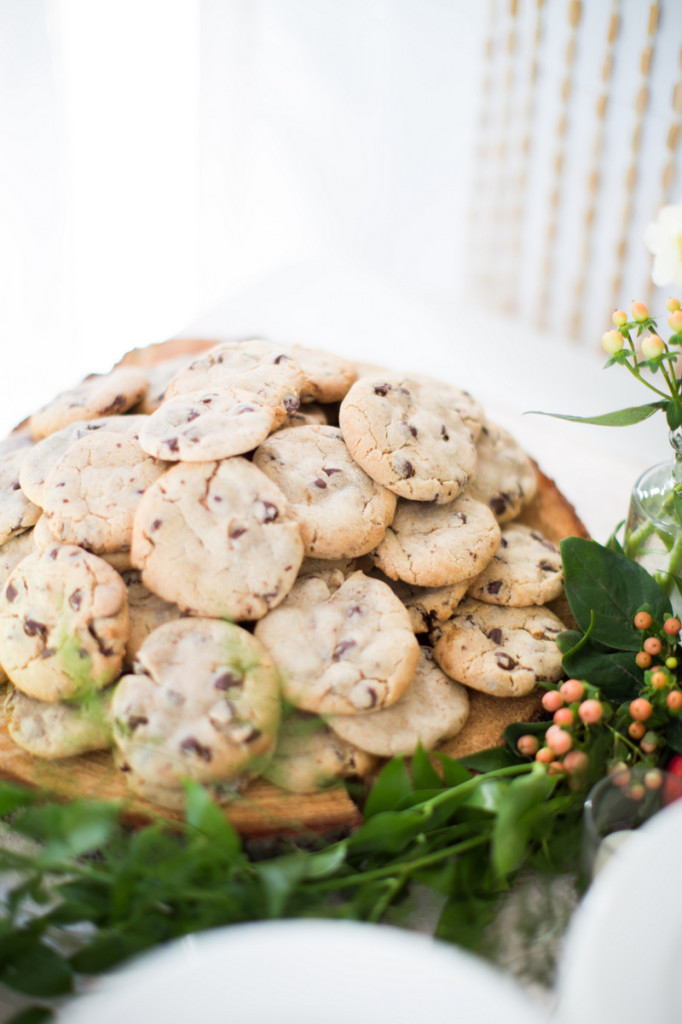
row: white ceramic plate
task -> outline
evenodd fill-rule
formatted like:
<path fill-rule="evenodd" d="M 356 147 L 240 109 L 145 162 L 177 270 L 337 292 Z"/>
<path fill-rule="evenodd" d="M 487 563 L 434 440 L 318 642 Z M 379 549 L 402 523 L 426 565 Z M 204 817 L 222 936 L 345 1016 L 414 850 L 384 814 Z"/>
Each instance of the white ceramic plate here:
<path fill-rule="evenodd" d="M 517 985 L 483 961 L 428 937 L 387 927 L 349 922 L 295 920 L 234 926 L 183 939 L 136 961 L 126 970 L 102 980 L 98 991 L 76 1000 L 59 1015 L 60 1024 L 156 1024 L 220 1024 L 417 1024 L 421 1021 L 448 1021 L 468 1024 L 539 1024 L 547 1019 Z"/>
<path fill-rule="evenodd" d="M 620 1024 L 651 1022 L 658 1024 L 678 1024 L 682 1019 L 682 888 L 680 884 L 680 863 L 682 855 L 682 802 L 677 802 L 653 818 L 639 830 L 635 842 L 625 844 L 607 864 L 591 886 L 571 922 L 560 967 L 556 1024 L 568 1024 L 616 1021 Z"/>

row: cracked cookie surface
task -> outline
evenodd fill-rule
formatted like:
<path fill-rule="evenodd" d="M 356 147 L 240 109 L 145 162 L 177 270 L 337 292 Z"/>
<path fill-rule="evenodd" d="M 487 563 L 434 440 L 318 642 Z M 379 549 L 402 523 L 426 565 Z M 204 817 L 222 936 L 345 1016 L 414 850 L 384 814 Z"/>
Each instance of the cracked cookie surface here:
<path fill-rule="evenodd" d="M 405 376 L 387 375 L 383 377 L 360 378 L 351 388 L 341 404 L 339 420 L 344 440 L 352 456 L 370 476 L 402 497 L 418 501 L 444 503 L 452 501 L 463 489 L 476 464 L 476 453 L 471 433 L 457 412 L 453 410 L 438 389 Z"/>
<path fill-rule="evenodd" d="M 131 557 L 133 565 L 141 570 L 143 582 L 149 589 L 193 615 L 223 617 L 238 620 L 258 619 L 282 601 L 293 585 L 304 554 L 299 525 L 290 517 L 287 500 L 279 488 L 250 462 L 239 456 L 219 462 L 176 464 L 145 491 L 135 516 Z"/>
<path fill-rule="evenodd" d="M 338 573 L 330 583 L 320 576 L 308 576 L 299 580 L 282 606 L 257 623 L 255 633 L 271 653 L 281 675 L 284 697 L 297 707 L 323 715 L 337 713 L 357 714 L 390 705 L 400 698 L 411 681 L 419 656 L 419 646 L 412 632 L 408 613 L 387 585 L 356 571 L 341 583 Z"/>
<path fill-rule="evenodd" d="M 0 454 L 0 546 L 12 537 L 24 531 L 35 524 L 40 517 L 40 509 L 22 491 L 19 481 L 21 466 L 31 448 L 22 447 L 12 448 Z"/>
<path fill-rule="evenodd" d="M 233 779 L 270 754 L 273 749 L 280 718 L 279 678 L 270 655 L 249 632 L 233 624 L 213 619 L 191 618 L 165 624 L 151 633 L 138 652 L 133 674 L 124 676 L 115 689 L 111 710 L 114 729 L 114 739 L 125 767 L 149 786 L 163 790 L 181 790 L 182 779 L 188 777 L 200 782 Z"/>
<path fill-rule="evenodd" d="M 467 489 L 471 496 L 489 506 L 499 523 L 504 523 L 514 519 L 534 496 L 537 489 L 537 476 L 531 460 L 512 436 L 501 427 L 486 421 L 476 444 L 477 464 Z"/>
<path fill-rule="evenodd" d="M 500 544 L 500 529 L 492 513 L 486 506 L 465 494 L 448 505 L 438 505 L 399 501 L 392 525 L 387 529 L 385 537 L 372 554 L 373 562 L 389 577 L 422 587 L 439 587 L 452 585 L 473 578 L 490 560 Z"/>
<path fill-rule="evenodd" d="M 300 525 L 306 556 L 331 559 L 358 557 L 371 551 L 381 540 L 394 515 L 397 499 L 391 491 L 372 480 L 350 456 L 339 429 L 331 426 L 301 426 L 278 431 L 254 452 L 253 463 L 279 486 L 289 501 L 291 514 Z"/>
<path fill-rule="evenodd" d="M 7 717 L 9 734 L 16 744 L 34 756 L 49 760 L 72 757 L 88 752 L 107 749 L 112 745 L 111 730 L 108 712 L 112 691 L 107 688 L 96 700 L 90 699 L 86 702 L 42 701 L 31 697 L 14 688 L 5 702 L 4 710 Z"/>
<path fill-rule="evenodd" d="M 511 523 L 503 528 L 500 546 L 485 570 L 470 583 L 468 590 L 468 595 L 486 603 L 518 607 L 544 604 L 557 598 L 563 590 L 563 576 L 561 555 L 558 548 L 537 531 L 523 524 Z"/>
<path fill-rule="evenodd" d="M 453 737 L 463 729 L 469 714 L 469 696 L 465 687 L 449 678 L 435 662 L 430 648 L 422 646 L 415 674 L 407 690 L 394 705 L 366 715 L 332 715 L 327 717 L 328 724 L 334 732 L 353 745 L 380 757 L 414 754 L 420 743 L 425 750 L 430 750 L 443 740 Z"/>
<path fill-rule="evenodd" d="M 69 699 L 93 688 L 101 688 L 117 677 L 121 669 L 129 632 L 129 618 L 125 584 L 117 572 L 101 559 L 76 546 L 55 544 L 29 555 L 19 563 L 9 575 L 0 594 L 0 661 L 15 686 L 30 696 L 47 701 Z"/>
<path fill-rule="evenodd" d="M 150 416 L 140 431 L 140 442 L 144 451 L 158 459 L 195 462 L 217 460 L 249 452 L 266 439 L 278 422 L 277 410 L 265 396 L 235 388 L 224 388 L 219 391 L 198 391 L 169 398 Z"/>
<path fill-rule="evenodd" d="M 43 505 L 46 524 L 55 540 L 64 543 L 76 544 L 96 553 L 115 553 L 128 551 L 131 545 L 134 514 L 146 489 L 163 474 L 167 465 L 154 459 L 143 451 L 136 436 L 128 436 L 103 429 L 74 441 L 49 472 L 43 488 Z"/>
<path fill-rule="evenodd" d="M 29 423 L 33 440 L 39 440 L 75 421 L 91 420 L 99 417 L 122 414 L 142 400 L 148 388 L 147 375 L 140 369 L 127 367 L 115 369 L 104 375 L 91 375 L 73 388 L 64 391 L 30 417 Z"/>
<path fill-rule="evenodd" d="M 522 696 L 531 692 L 539 681 L 556 682 L 562 675 L 562 656 L 555 639 L 564 629 L 561 620 L 547 609 L 534 607 L 512 608 L 497 607 L 468 598 L 457 609 L 452 619 L 435 627 L 432 633 L 435 659 L 448 676 L 461 683 L 494 696 L 507 697 Z"/>

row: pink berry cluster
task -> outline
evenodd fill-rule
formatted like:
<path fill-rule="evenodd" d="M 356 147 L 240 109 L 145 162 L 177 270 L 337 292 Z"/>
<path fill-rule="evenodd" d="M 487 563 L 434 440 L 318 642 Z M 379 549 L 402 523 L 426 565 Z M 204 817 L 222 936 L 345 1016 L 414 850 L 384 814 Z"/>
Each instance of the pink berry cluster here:
<path fill-rule="evenodd" d="M 612 709 L 600 699 L 599 691 L 588 683 L 575 679 L 567 679 L 556 688 L 548 689 L 542 697 L 543 708 L 552 715 L 552 724 L 547 728 L 542 746 L 537 736 L 530 734 L 521 735 L 516 744 L 520 754 L 546 764 L 551 773 L 564 772 L 578 779 L 586 773 L 589 766 L 589 756 L 582 747 L 586 741 L 590 726 L 599 725 L 606 714 L 610 714 Z"/>
<path fill-rule="evenodd" d="M 676 716 L 682 712 L 682 694 L 675 671 L 678 666 L 677 651 L 682 624 L 677 616 L 668 616 L 660 629 L 647 611 L 639 611 L 634 619 L 634 626 L 642 632 L 642 648 L 635 658 L 638 666 L 645 670 L 643 691 L 628 705 L 629 723 L 627 729 L 629 737 L 638 744 L 644 755 L 652 754 L 662 743 L 661 735 L 655 729 L 666 724 L 671 714 Z"/>

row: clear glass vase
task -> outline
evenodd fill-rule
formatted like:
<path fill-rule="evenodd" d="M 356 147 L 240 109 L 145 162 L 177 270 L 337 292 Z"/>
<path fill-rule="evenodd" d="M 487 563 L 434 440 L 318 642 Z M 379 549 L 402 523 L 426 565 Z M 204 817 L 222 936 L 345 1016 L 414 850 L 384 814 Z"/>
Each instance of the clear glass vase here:
<path fill-rule="evenodd" d="M 676 614 L 682 613 L 682 427 L 668 434 L 674 453 L 673 459 L 650 468 L 641 475 L 635 484 L 631 496 L 628 518 L 626 523 L 624 547 L 627 555 L 642 565 L 653 575 L 669 594 Z"/>

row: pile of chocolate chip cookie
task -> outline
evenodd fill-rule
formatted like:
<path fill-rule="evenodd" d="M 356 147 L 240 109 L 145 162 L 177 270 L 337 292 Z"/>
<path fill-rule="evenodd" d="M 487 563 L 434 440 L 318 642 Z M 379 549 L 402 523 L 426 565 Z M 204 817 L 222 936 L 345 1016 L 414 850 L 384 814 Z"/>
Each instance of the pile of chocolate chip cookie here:
<path fill-rule="evenodd" d="M 257 775 L 293 792 L 313 792 L 346 776 L 370 774 L 381 758 L 434 748 L 466 727 L 470 688 L 505 697 L 529 694 L 539 680 L 557 681 L 562 671 L 556 638 L 563 625 L 544 605 L 562 592 L 560 553 L 542 534 L 514 521 L 536 490 L 534 465 L 507 432 L 489 421 L 471 395 L 439 380 L 361 367 L 329 353 L 249 339 L 215 344 L 192 356 L 174 355 L 148 368 L 126 367 L 88 378 L 41 409 L 0 445 L 0 675 L 9 679 L 4 711 L 13 741 L 38 758 L 63 758 L 111 746 L 133 793 L 172 808 L 183 803 L 183 780 L 191 777 L 229 799 Z"/>

